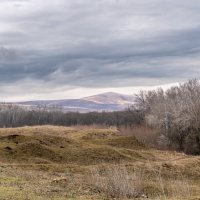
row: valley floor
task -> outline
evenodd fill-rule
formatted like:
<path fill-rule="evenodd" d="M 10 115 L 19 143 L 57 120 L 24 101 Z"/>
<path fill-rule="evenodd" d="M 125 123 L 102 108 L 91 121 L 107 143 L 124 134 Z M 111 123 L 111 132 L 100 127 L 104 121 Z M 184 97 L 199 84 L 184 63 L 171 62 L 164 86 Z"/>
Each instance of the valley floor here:
<path fill-rule="evenodd" d="M 143 199 L 148 198 L 154 200 L 177 200 L 181 199 L 192 200 L 200 200 L 200 157 L 190 156 L 180 153 L 150 149 L 141 144 L 133 137 L 124 135 L 114 128 L 108 129 L 101 129 L 78 127 L 69 127 L 39 126 L 37 127 L 29 127 L 5 129 L 0 129 L 0 199 L 29 200 L 47 200 L 45 199 L 58 200 L 70 199 L 81 200 L 132 199 Z"/>

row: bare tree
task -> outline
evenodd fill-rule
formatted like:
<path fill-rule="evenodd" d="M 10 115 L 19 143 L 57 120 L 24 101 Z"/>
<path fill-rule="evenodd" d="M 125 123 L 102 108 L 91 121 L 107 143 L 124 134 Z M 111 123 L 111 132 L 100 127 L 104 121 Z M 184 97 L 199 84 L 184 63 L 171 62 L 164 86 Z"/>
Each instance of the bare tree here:
<path fill-rule="evenodd" d="M 145 118 L 148 124 L 160 130 L 160 139 L 164 140 L 166 145 L 169 147 L 178 149 L 179 150 L 184 150 L 185 148 L 186 138 L 190 138 L 187 136 L 195 131 L 197 135 L 199 135 L 200 125 L 200 80 L 194 79 L 187 82 L 176 87 L 172 87 L 165 91 L 161 89 L 146 92 L 142 91 L 137 98 L 137 107 L 145 112 Z"/>

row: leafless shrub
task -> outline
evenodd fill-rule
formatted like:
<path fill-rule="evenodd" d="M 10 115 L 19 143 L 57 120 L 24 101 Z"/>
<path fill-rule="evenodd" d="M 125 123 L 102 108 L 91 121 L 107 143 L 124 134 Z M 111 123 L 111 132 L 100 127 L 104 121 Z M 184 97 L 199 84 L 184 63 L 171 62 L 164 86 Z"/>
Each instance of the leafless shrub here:
<path fill-rule="evenodd" d="M 128 173 L 126 167 L 124 166 L 115 166 L 111 167 L 108 167 L 102 175 L 98 167 L 94 167 L 92 170 L 92 176 L 91 181 L 92 185 L 94 185 L 101 191 L 105 193 L 109 196 L 113 198 L 131 198 L 142 197 L 146 197 L 146 196 L 143 192 L 143 174 L 141 173 L 136 173 L 132 174 L 132 175 Z"/>
<path fill-rule="evenodd" d="M 141 126 L 132 126 L 134 127 L 128 126 L 121 126 L 119 129 L 121 134 L 124 135 L 131 136 L 135 136 L 138 141 L 143 143 L 148 146 L 153 147 L 157 147 L 157 145 L 158 131 L 156 129 L 143 125 L 139 125 Z"/>

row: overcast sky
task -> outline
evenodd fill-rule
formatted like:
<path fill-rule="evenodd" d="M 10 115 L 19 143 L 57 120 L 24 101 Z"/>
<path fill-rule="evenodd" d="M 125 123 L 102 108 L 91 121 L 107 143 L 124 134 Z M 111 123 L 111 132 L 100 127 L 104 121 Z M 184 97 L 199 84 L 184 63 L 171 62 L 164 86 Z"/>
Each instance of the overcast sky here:
<path fill-rule="evenodd" d="M 166 87 L 170 84 L 184 81 L 191 78 L 200 78 L 200 2 L 196 0 L 84 0 L 50 0 L 46 1 L 36 0 L 0 0 L 0 101 L 13 100 L 76 98 L 102 92 L 111 91 L 132 94 L 141 89 L 162 85 Z"/>

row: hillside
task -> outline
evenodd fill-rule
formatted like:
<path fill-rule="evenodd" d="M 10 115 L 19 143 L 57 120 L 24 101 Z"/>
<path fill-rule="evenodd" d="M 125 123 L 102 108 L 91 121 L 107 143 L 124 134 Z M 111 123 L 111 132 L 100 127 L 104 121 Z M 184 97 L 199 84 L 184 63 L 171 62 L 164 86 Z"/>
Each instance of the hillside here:
<path fill-rule="evenodd" d="M 200 158 L 173 152 L 167 152 L 150 149 L 141 144 L 132 136 L 125 136 L 116 129 L 97 129 L 81 127 L 71 127 L 71 128 L 47 126 L 29 127 L 20 128 L 0 129 L 0 199 L 32 199 L 36 200 L 51 199 L 59 200 L 63 199 L 92 199 L 113 199 L 111 195 L 102 187 L 101 180 L 107 180 L 110 174 L 104 178 L 104 173 L 116 173 L 120 172 L 119 180 L 124 180 L 123 176 L 128 172 L 130 176 L 134 172 L 134 176 L 142 189 L 142 194 L 148 195 L 149 199 L 184 199 L 198 200 L 200 192 Z M 125 173 L 124 169 L 128 170 Z"/>
<path fill-rule="evenodd" d="M 91 96 L 83 98 L 84 99 L 90 101 L 91 101 L 102 104 L 117 104 L 121 105 L 128 104 L 133 104 L 135 100 L 135 97 L 131 95 L 128 95 L 120 94 L 112 92 L 106 92 L 108 93 L 104 93 L 97 95 Z"/>
<path fill-rule="evenodd" d="M 105 93 L 92 96 L 79 99 L 74 99 L 54 100 L 44 100 L 36 101 L 18 102 L 19 105 L 31 108 L 33 108 L 36 106 L 40 106 L 44 105 L 48 107 L 62 107 L 65 112 L 71 112 L 69 111 L 77 112 L 77 111 L 81 112 L 85 112 L 98 111 L 96 112 L 105 111 L 119 111 L 124 109 L 128 107 L 129 106 L 134 104 L 134 96 L 115 93 L 109 92 L 110 93 Z"/>
<path fill-rule="evenodd" d="M 129 147 L 132 149 L 140 149 L 144 146 L 138 142 L 132 137 L 125 137 L 119 136 L 117 130 L 83 130 L 67 128 L 63 128 L 47 126 L 47 127 L 22 128 L 10 129 L 0 129 L 0 148 L 0 156 L 2 161 L 11 163 L 16 161 L 22 163 L 52 163 L 84 164 L 86 165 L 91 164 L 95 164 L 103 162 L 118 162 L 122 160 L 132 161 L 136 159 L 136 157 L 131 157 L 128 152 L 125 155 L 123 152 L 125 147 Z M 122 147 L 122 149 L 115 149 L 115 145 L 117 147 Z M 141 159 L 142 157 L 138 155 L 138 158 Z"/>

